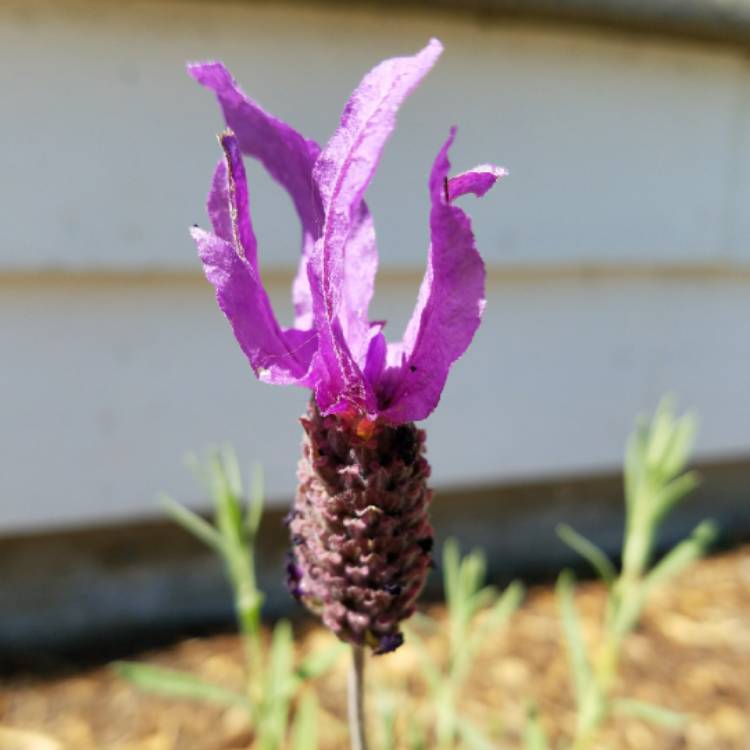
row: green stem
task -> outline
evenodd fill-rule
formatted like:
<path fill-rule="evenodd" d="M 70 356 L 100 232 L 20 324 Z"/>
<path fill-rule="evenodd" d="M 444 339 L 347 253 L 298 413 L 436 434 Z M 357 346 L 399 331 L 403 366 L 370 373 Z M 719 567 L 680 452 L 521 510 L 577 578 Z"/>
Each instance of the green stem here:
<path fill-rule="evenodd" d="M 259 704 L 263 697 L 259 692 L 263 681 L 263 668 L 261 634 L 261 618 L 262 596 L 257 587 L 254 562 L 251 550 L 229 546 L 229 557 L 227 561 L 234 593 L 236 615 L 245 653 L 246 667 L 246 687 L 251 709 L 251 713 L 254 717 L 260 715 Z"/>
<path fill-rule="evenodd" d="M 453 680 L 453 674 L 448 674 L 444 683 L 441 687 L 436 707 L 437 718 L 435 730 L 438 750 L 452 750 L 454 745 L 456 732 L 455 709 L 455 694 Z"/>

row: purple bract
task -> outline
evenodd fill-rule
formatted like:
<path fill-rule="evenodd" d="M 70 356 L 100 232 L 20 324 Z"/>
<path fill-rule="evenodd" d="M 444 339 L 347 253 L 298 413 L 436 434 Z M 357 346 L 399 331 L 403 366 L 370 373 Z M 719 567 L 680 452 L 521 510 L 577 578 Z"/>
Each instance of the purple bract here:
<path fill-rule="evenodd" d="M 366 75 L 346 105 L 338 128 L 324 149 L 267 113 L 242 92 L 224 66 L 216 61 L 189 65 L 189 74 L 216 94 L 229 129 L 219 137 L 225 154 L 215 171 L 207 205 L 214 232 L 192 229 L 208 280 L 215 286 L 218 301 L 257 376 L 265 382 L 310 387 L 321 414 L 352 414 L 394 425 L 425 419 L 437 405 L 451 364 L 466 350 L 479 324 L 484 304 L 484 265 L 476 249 L 469 219 L 452 201 L 468 192 L 482 197 L 505 171 L 487 164 L 450 178 L 448 152 L 456 133 L 454 128 L 438 154 L 429 176 L 431 240 L 426 271 L 415 308 L 401 342 L 386 343 L 381 322 L 369 322 L 368 308 L 373 292 L 377 258 L 373 222 L 363 198 L 394 124 L 397 109 L 435 63 L 443 48 L 435 39 L 415 56 L 385 60 Z M 302 225 L 302 256 L 293 288 L 295 319 L 293 328 L 280 327 L 260 278 L 255 234 L 251 222 L 243 154 L 257 158 L 291 196 Z"/>

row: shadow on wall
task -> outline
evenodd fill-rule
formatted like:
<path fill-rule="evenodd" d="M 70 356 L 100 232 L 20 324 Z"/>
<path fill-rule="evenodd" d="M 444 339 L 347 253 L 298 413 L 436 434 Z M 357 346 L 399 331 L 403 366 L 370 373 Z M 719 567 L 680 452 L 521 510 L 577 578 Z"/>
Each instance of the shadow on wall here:
<path fill-rule="evenodd" d="M 93 528 L 78 531 L 5 538 L 0 549 L 0 612 L 0 672 L 22 667 L 44 669 L 62 654 L 84 660 L 104 660 L 185 634 L 230 627 L 233 621 L 231 597 L 217 557 L 168 520 Z M 487 552 L 489 577 L 500 585 L 520 576 L 528 581 L 552 580 L 562 566 L 581 567 L 580 559 L 555 537 L 555 524 L 564 521 L 614 555 L 620 548 L 623 519 L 621 477 L 610 474 L 592 478 L 571 478 L 528 484 L 491 487 L 469 491 L 441 491 L 433 502 L 432 516 L 439 544 L 449 535 L 459 538 L 464 548 L 481 547 Z M 704 517 L 716 520 L 726 545 L 750 538 L 750 517 L 747 513 L 748 460 L 700 465 L 703 485 L 675 512 L 660 544 L 666 546 L 685 535 Z M 284 565 L 288 542 L 283 510 L 266 509 L 258 549 L 260 587 L 268 596 L 264 610 L 272 617 L 304 614 L 284 588 Z M 439 594 L 439 575 L 429 577 L 427 598 Z"/>

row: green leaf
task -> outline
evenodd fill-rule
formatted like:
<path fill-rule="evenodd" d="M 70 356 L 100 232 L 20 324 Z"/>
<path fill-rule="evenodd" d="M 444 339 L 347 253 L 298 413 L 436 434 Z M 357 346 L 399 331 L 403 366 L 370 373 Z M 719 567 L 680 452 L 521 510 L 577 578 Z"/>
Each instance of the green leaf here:
<path fill-rule="evenodd" d="M 676 505 L 679 501 L 696 488 L 701 483 L 697 472 L 689 472 L 674 479 L 659 490 L 655 502 L 656 506 L 653 513 L 654 522 L 657 523 L 663 519 Z"/>
<path fill-rule="evenodd" d="M 505 626 L 508 620 L 519 607 L 524 595 L 524 587 L 520 582 L 514 581 L 509 585 L 487 613 L 481 623 L 473 627 L 464 647 L 465 657 L 465 662 L 463 670 L 455 670 L 454 678 L 460 682 L 465 676 L 477 654 L 489 637 L 497 634 L 498 630 Z"/>
<path fill-rule="evenodd" d="M 703 556 L 714 541 L 718 534 L 718 529 L 712 521 L 704 521 L 695 528 L 690 537 L 682 541 L 663 557 L 654 567 L 646 577 L 645 584 L 649 591 L 678 574 L 693 562 Z"/>
<path fill-rule="evenodd" d="M 427 750 L 428 746 L 426 732 L 425 728 L 420 722 L 415 714 L 411 713 L 407 720 L 407 742 L 409 750 Z"/>
<path fill-rule="evenodd" d="M 241 498 L 243 494 L 243 488 L 241 474 L 237 457 L 235 451 L 231 445 L 227 444 L 222 447 L 220 453 L 220 458 L 223 469 L 227 490 L 236 498 Z"/>
<path fill-rule="evenodd" d="M 688 718 L 684 715 L 667 709 L 654 704 L 631 699 L 616 699 L 613 703 L 614 710 L 618 713 L 634 717 L 671 729 L 678 729 L 683 725 Z"/>
<path fill-rule="evenodd" d="M 648 430 L 648 443 L 645 456 L 646 465 L 653 468 L 661 465 L 669 447 L 675 427 L 674 416 L 674 398 L 670 395 L 666 395 L 659 403 Z"/>
<path fill-rule="evenodd" d="M 293 635 L 290 623 L 286 620 L 280 620 L 273 630 L 269 661 L 267 690 L 274 695 L 286 695 L 292 683 L 294 650 L 293 645 Z"/>
<path fill-rule="evenodd" d="M 328 671 L 333 667 L 347 649 L 346 644 L 336 641 L 330 647 L 316 650 L 305 657 L 296 669 L 296 675 L 301 680 L 314 679 Z"/>
<path fill-rule="evenodd" d="M 586 559 L 605 583 L 610 586 L 616 578 L 616 569 L 604 551 L 566 524 L 558 524 L 556 531 L 561 540 Z"/>
<path fill-rule="evenodd" d="M 485 734 L 475 725 L 465 717 L 456 718 L 458 731 L 465 745 L 472 750 L 497 750 L 497 746 L 487 738 Z"/>
<path fill-rule="evenodd" d="M 467 620 L 471 621 L 479 611 L 483 610 L 492 605 L 496 600 L 498 596 L 498 592 L 494 586 L 487 586 L 475 592 L 468 600 L 466 614 Z"/>
<path fill-rule="evenodd" d="M 293 656 L 293 638 L 291 626 L 287 620 L 281 620 L 276 625 L 273 631 L 268 662 L 265 688 L 262 702 L 259 737 L 259 744 L 262 750 L 277 750 L 282 747 L 287 728 L 290 703 L 295 687 L 294 676 L 292 672 Z"/>
<path fill-rule="evenodd" d="M 460 555 L 459 545 L 455 539 L 450 538 L 443 544 L 443 575 L 446 603 L 449 610 L 454 609 L 457 604 L 457 599 L 459 595 Z"/>
<path fill-rule="evenodd" d="M 533 702 L 528 705 L 526 715 L 526 721 L 524 731 L 524 750 L 548 750 L 549 746 L 548 740 L 540 721 L 538 707 Z"/>
<path fill-rule="evenodd" d="M 636 426 L 633 432 L 629 437 L 627 441 L 624 465 L 624 480 L 625 500 L 628 513 L 632 512 L 638 495 L 638 491 L 641 484 L 645 469 L 645 456 L 647 447 L 648 429 L 646 421 L 642 416 L 636 420 Z"/>
<path fill-rule="evenodd" d="M 683 470 L 687 464 L 696 435 L 698 426 L 698 421 L 694 414 L 688 413 L 678 420 L 674 426 L 670 441 L 661 459 L 660 468 L 664 477 L 673 477 Z"/>
<path fill-rule="evenodd" d="M 138 688 L 144 691 L 169 697 L 204 701 L 227 705 L 240 705 L 247 708 L 248 704 L 244 696 L 201 679 L 191 674 L 140 663 L 120 661 L 113 664 L 113 668 L 117 674 Z"/>
<path fill-rule="evenodd" d="M 252 469 L 251 476 L 251 488 L 248 506 L 246 512 L 246 525 L 251 539 L 255 539 L 257 535 L 263 513 L 265 492 L 264 491 L 264 474 L 261 464 L 255 464 Z"/>
<path fill-rule="evenodd" d="M 291 732 L 291 750 L 317 750 L 318 740 L 317 734 L 319 706 L 317 698 L 313 691 L 306 690 L 299 700 L 295 714 Z"/>
<path fill-rule="evenodd" d="M 471 601 L 479 591 L 484 581 L 486 573 L 486 560 L 484 554 L 479 550 L 474 550 L 465 556 L 460 565 L 460 585 L 465 604 L 470 605 Z M 470 607 L 466 615 L 471 616 Z"/>
<path fill-rule="evenodd" d="M 244 533 L 242 521 L 242 511 L 238 497 L 234 492 L 227 474 L 222 455 L 216 451 L 209 459 L 208 465 L 212 491 L 212 495 L 216 509 L 217 525 L 228 547 L 229 554 L 242 547 L 244 539 Z"/>
<path fill-rule="evenodd" d="M 160 495 L 159 503 L 167 514 L 179 525 L 191 534 L 218 553 L 223 553 L 222 539 L 216 529 L 199 515 L 183 506 L 167 495 Z"/>
<path fill-rule="evenodd" d="M 440 688 L 443 678 L 438 667 L 423 640 L 411 626 L 404 626 L 405 640 L 407 645 L 411 646 L 415 649 L 422 664 L 423 676 L 426 681 L 429 688 L 435 694 Z"/>
<path fill-rule="evenodd" d="M 378 688 L 375 702 L 380 730 L 380 740 L 379 744 L 380 750 L 397 750 L 396 724 L 397 710 L 397 703 L 393 694 Z"/>
<path fill-rule="evenodd" d="M 556 592 L 571 669 L 577 704 L 579 708 L 583 705 L 585 695 L 591 679 L 591 671 L 581 630 L 580 621 L 574 597 L 574 577 L 570 570 L 565 570 L 560 574 L 556 588 Z"/>

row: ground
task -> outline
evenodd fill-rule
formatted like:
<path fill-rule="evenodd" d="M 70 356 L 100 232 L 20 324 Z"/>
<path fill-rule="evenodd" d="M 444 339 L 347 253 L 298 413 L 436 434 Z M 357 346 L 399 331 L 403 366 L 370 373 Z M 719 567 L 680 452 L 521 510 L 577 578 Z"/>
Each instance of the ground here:
<path fill-rule="evenodd" d="M 653 596 L 640 628 L 627 642 L 618 694 L 658 703 L 688 716 L 680 730 L 659 730 L 639 720 L 618 718 L 601 731 L 596 749 L 668 750 L 673 749 L 750 750 L 750 545 L 701 562 Z M 0 750 L 240 750 L 250 746 L 252 737 L 242 711 L 142 695 L 114 675 L 108 667 L 99 667 L 54 678 L 16 676 L 0 684 Z M 504 741 L 503 747 L 515 747 L 527 700 L 537 699 L 547 732 L 556 740 L 565 737 L 573 721 L 571 694 L 552 588 L 534 587 L 506 630 L 496 635 L 482 654 L 463 698 L 462 709 Z M 172 647 L 136 657 L 152 663 L 186 669 L 231 687 L 241 685 L 241 651 L 236 637 L 220 635 L 184 641 Z M 372 660 L 368 682 L 395 691 L 402 712 L 429 719 L 416 652 L 407 644 L 394 654 Z M 344 663 L 319 680 L 318 691 L 324 714 L 320 722 L 321 750 L 347 748 L 344 720 Z M 596 642 L 604 592 L 598 583 L 581 584 L 578 597 L 588 641 Z M 304 651 L 329 643 L 329 634 L 309 624 L 300 626 L 297 633 Z M 441 606 L 428 609 L 438 620 L 445 616 Z M 439 652 L 441 635 L 437 635 L 430 645 Z"/>

